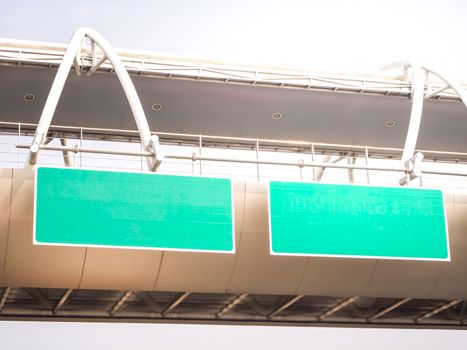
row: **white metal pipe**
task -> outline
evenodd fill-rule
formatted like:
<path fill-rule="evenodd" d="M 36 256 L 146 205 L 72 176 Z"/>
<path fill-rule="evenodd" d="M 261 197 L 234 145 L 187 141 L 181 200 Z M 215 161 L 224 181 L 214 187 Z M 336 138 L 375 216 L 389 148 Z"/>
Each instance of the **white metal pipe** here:
<path fill-rule="evenodd" d="M 30 150 L 28 158 L 26 162 L 26 166 L 32 166 L 36 164 L 37 160 L 37 155 L 39 151 L 39 147 L 43 142 L 47 134 L 50 124 L 66 80 L 73 63 L 76 58 L 76 54 L 81 44 L 81 42 L 84 36 L 84 29 L 78 29 L 74 34 L 71 39 L 62 61 L 59 67 L 45 104 L 38 124 L 36 130 Z"/>
<path fill-rule="evenodd" d="M 298 295 L 294 297 L 293 297 L 288 301 L 272 312 L 268 315 L 267 314 L 268 319 L 270 319 L 291 306 L 300 300 L 305 296 L 303 295 Z"/>
<path fill-rule="evenodd" d="M 116 74 L 119 79 L 128 101 L 136 123 L 137 125 L 143 146 L 146 151 L 150 151 L 154 146 L 153 140 L 146 117 L 137 93 L 128 73 L 120 59 L 106 39 L 95 31 L 89 28 L 82 28 L 86 36 L 87 36 L 98 44 L 114 68 Z M 150 171 L 156 171 L 163 159 L 160 154 L 156 154 L 155 158 L 147 157 L 147 163 Z M 152 149 L 153 152 L 157 150 Z"/>
<path fill-rule="evenodd" d="M 9 287 L 4 287 L 1 299 L 0 300 L 0 312 L 1 312 L 5 304 L 9 294 L 11 291 L 12 287 L 8 286 Z"/>
<path fill-rule="evenodd" d="M 91 40 L 91 61 L 92 65 L 95 65 L 97 61 L 96 45 L 94 41 Z"/>
<path fill-rule="evenodd" d="M 255 164 L 257 163 L 266 165 L 291 166 L 298 166 L 298 162 L 288 162 L 268 161 L 245 159 L 226 158 L 214 157 L 199 157 L 176 155 L 166 155 L 165 158 L 168 159 L 195 160 L 199 160 L 219 162 L 229 162 L 236 163 Z M 404 172 L 406 171 L 405 167 L 397 166 L 370 166 L 364 165 L 342 164 L 315 162 L 311 162 L 307 163 L 303 162 L 299 166 L 308 167 L 323 167 L 341 169 L 370 170 L 377 171 L 400 172 Z M 426 174 L 439 175 L 462 176 L 462 177 L 467 176 L 467 172 L 437 171 L 426 169 L 421 171 Z"/>
<path fill-rule="evenodd" d="M 350 164 L 355 164 L 357 158 L 354 155 L 350 154 L 349 154 L 347 158 L 347 163 Z M 348 178 L 350 183 L 353 183 L 354 181 L 354 174 L 353 169 L 348 169 Z"/>
<path fill-rule="evenodd" d="M 125 67 L 118 56 L 105 38 L 95 31 L 89 28 L 83 28 L 87 36 L 98 44 L 114 68 L 120 82 L 127 98 L 140 135 L 144 150 L 156 152 L 156 149 L 152 149 L 158 141 L 158 139 L 154 142 L 154 137 L 151 134 L 144 110 L 135 88 Z M 161 154 L 155 154 L 155 158 L 148 157 L 146 158 L 148 165 L 149 171 L 156 171 L 163 159 Z"/>
<path fill-rule="evenodd" d="M 403 150 L 399 148 L 383 147 L 371 146 L 351 145 L 341 144 L 321 143 L 301 141 L 292 141 L 268 139 L 258 139 L 261 143 L 277 145 L 304 146 L 312 146 L 317 148 L 326 147 L 344 149 L 349 149 L 353 150 L 357 149 L 364 150 L 367 148 L 376 151 L 387 151 L 400 152 Z M 79 130 L 98 133 L 109 133 L 113 132 L 118 133 L 138 134 L 138 130 L 118 129 L 110 129 L 86 127 L 51 125 L 51 127 L 65 131 L 70 130 L 81 131 Z M 234 137 L 207 135 L 202 135 L 204 140 L 238 141 L 245 142 L 255 142 L 257 139 Z M 178 137 L 194 138 L 198 139 L 200 135 L 178 133 L 158 132 L 158 135 Z M 37 124 L 30 123 L 4 122 L 0 121 L 0 125 L 15 126 L 30 127 L 36 127 Z M 455 155 L 467 155 L 467 153 L 458 152 L 454 152 L 426 150 L 419 150 L 424 153 L 448 154 Z"/>
<path fill-rule="evenodd" d="M 191 293 L 189 292 L 184 292 L 166 307 L 164 311 L 160 314 L 164 317 L 167 315 L 173 310 L 187 298 Z"/>
<path fill-rule="evenodd" d="M 324 170 L 325 172 L 326 167 L 321 167 L 317 169 L 316 168 L 316 173 L 315 175 L 316 181 L 320 181 L 323 175 L 324 175 Z M 325 161 L 321 162 L 326 164 L 330 161 L 331 157 L 330 155 L 326 155 L 324 158 L 324 160 Z"/>
<path fill-rule="evenodd" d="M 89 77 L 104 63 L 107 59 L 107 58 L 104 54 L 104 56 L 100 58 L 98 62 L 94 63 L 93 65 L 86 74 L 87 77 Z M 94 55 L 93 58 L 94 60 Z M 92 42 L 94 42 L 93 40 Z"/>
<path fill-rule="evenodd" d="M 119 58 L 105 38 L 92 29 L 83 27 L 78 29 L 73 35 L 58 70 L 41 115 L 31 148 L 29 157 L 27 162 L 27 166 L 34 166 L 37 161 L 37 155 L 39 148 L 47 134 L 50 125 L 62 91 L 69 72 L 77 53 L 79 53 L 83 39 L 87 36 L 100 47 L 112 65 L 126 95 L 138 129 L 144 149 L 147 151 L 157 151 L 154 149 L 158 139 L 152 136 L 140 101 L 136 91 L 127 71 Z M 156 171 L 163 159 L 160 154 L 156 154 L 154 158 L 146 157 L 149 171 Z"/>
<path fill-rule="evenodd" d="M 390 312 L 394 310 L 408 302 L 412 300 L 411 298 L 404 298 L 394 303 L 380 311 L 375 314 L 368 319 L 371 321 L 381 317 Z"/>
<path fill-rule="evenodd" d="M 81 67 L 79 53 L 77 52 L 73 62 L 75 70 L 77 76 L 80 76 L 81 74 Z"/>
<path fill-rule="evenodd" d="M 350 169 L 391 171 L 400 172 L 404 172 L 405 168 L 400 167 L 360 166 L 349 164 L 342 164 L 317 162 L 307 163 L 288 162 L 280 161 L 269 161 L 234 158 L 210 157 L 205 156 L 201 157 L 197 156 L 171 155 L 166 155 L 165 159 L 195 160 L 193 161 L 205 161 L 226 162 L 252 164 L 278 165 L 291 166 L 320 167 Z M 85 153 L 106 154 L 117 155 L 140 156 L 150 156 L 153 154 L 149 152 L 115 151 L 106 149 L 82 148 L 78 146 L 67 146 L 69 147 L 44 145 L 39 148 L 45 150 L 64 151 L 71 151 L 76 153 L 80 152 Z M 30 146 L 26 144 L 17 144 L 16 148 L 27 148 Z"/>
<path fill-rule="evenodd" d="M 403 164 L 413 156 L 414 154 L 419 132 L 421 121 L 424 97 L 424 74 L 420 65 L 412 63 L 410 65 L 412 69 L 412 105 L 409 126 L 404 147 L 403 154 L 401 160 Z"/>
<path fill-rule="evenodd" d="M 436 75 L 437 76 L 442 80 L 453 90 L 454 90 L 466 107 L 467 107 L 467 94 L 465 89 L 459 83 L 452 79 L 443 72 L 443 74 L 440 74 L 440 72 L 436 70 L 432 69 L 432 67 L 422 66 L 423 69 L 427 71 Z"/>
<path fill-rule="evenodd" d="M 412 68 L 412 106 L 409 127 L 402 157 L 402 162 L 404 163 L 412 157 L 414 153 L 418 135 L 421 120 L 424 96 L 424 88 L 426 76 L 425 72 L 434 74 L 446 83 L 446 86 L 427 94 L 425 98 L 431 97 L 449 88 L 454 90 L 464 104 L 467 108 L 467 94 L 464 88 L 460 84 L 430 67 L 420 65 L 409 62 L 401 62 L 388 65 L 383 69 L 387 69 L 400 66 L 407 70 L 408 66 Z"/>
<path fill-rule="evenodd" d="M 317 168 L 322 167 L 341 169 L 370 170 L 377 171 L 400 172 L 404 172 L 406 171 L 405 167 L 395 166 L 386 167 L 382 166 L 374 166 L 347 164 L 340 164 L 317 162 L 302 163 L 292 162 L 269 161 L 231 158 L 211 157 L 206 156 L 202 157 L 190 155 L 191 156 L 177 155 L 166 155 L 165 159 L 172 159 L 200 161 L 229 162 L 233 163 L 256 164 L 286 166 L 297 166 Z M 88 148 L 83 148 L 76 146 L 60 147 L 62 146 L 42 146 L 39 148 L 46 150 L 61 151 L 65 150 L 66 151 L 98 154 L 102 154 L 145 157 L 153 155 L 151 152 L 113 151 L 115 150 Z M 439 171 L 426 169 L 421 171 L 426 174 L 437 175 L 443 175 L 467 177 L 467 172 Z M 17 144 L 16 147 L 21 149 L 25 149 L 29 148 L 29 145 L 25 144 Z"/>
<path fill-rule="evenodd" d="M 426 94 L 425 93 L 424 99 L 427 100 L 450 88 L 449 84 L 435 90 L 430 92 Z"/>
<path fill-rule="evenodd" d="M 128 151 L 105 149 L 89 148 L 85 148 L 77 146 L 59 146 L 43 145 L 39 147 L 42 150 L 47 150 L 67 152 L 80 153 L 106 154 L 111 155 L 137 156 L 151 157 L 154 153 L 150 152 Z M 26 144 L 18 144 L 16 148 L 25 149 L 30 147 Z"/>
<path fill-rule="evenodd" d="M 290 141 L 266 139 L 258 139 L 260 142 L 269 143 L 279 148 L 279 145 L 302 146 L 311 146 L 313 154 L 314 146 L 318 146 L 320 150 L 327 147 L 332 148 L 346 149 L 347 148 L 352 150 L 359 149 L 366 151 L 366 149 L 374 151 L 391 152 L 398 153 L 404 151 L 399 148 L 354 145 L 319 143 L 300 141 Z M 108 133 L 112 132 L 119 133 L 124 133 L 137 134 L 138 130 L 116 129 L 92 128 L 67 126 L 51 125 L 51 127 L 65 131 L 73 130 L 78 131 L 84 131 L 100 133 Z M 436 150 L 419 149 L 425 155 L 427 154 L 452 156 L 456 156 L 460 157 L 467 156 L 467 152 L 434 151 Z M 255 141 L 256 139 L 241 138 L 210 135 L 203 135 L 204 139 L 212 140 L 233 141 Z M 0 121 L 0 125 L 15 126 L 19 128 L 32 127 L 36 127 L 38 124 L 14 122 L 4 122 Z M 159 135 L 178 137 L 184 137 L 189 138 L 194 137 L 199 138 L 199 135 L 176 133 L 172 133 L 158 132 Z M 27 147 L 19 147 L 22 148 L 30 148 L 29 144 Z M 153 153 L 147 152 L 147 156 Z M 122 136 L 117 134 L 116 136 Z"/>
<path fill-rule="evenodd" d="M 74 161 L 73 159 L 68 152 L 70 151 L 62 150 L 63 160 L 64 158 L 64 163 L 66 167 L 73 167 L 74 165 Z M 60 138 L 60 142 L 62 146 L 67 147 L 68 147 L 68 143 L 66 138 Z"/>
<path fill-rule="evenodd" d="M 233 158 L 207 157 L 177 155 L 166 155 L 165 159 L 175 159 L 184 160 L 203 161 L 226 162 L 236 163 L 255 164 L 286 166 L 298 166 L 298 162 L 270 161 Z M 388 167 L 380 166 L 371 166 L 348 164 L 341 164 L 317 162 L 312 162 L 308 163 L 302 162 L 299 166 L 316 168 L 323 167 L 342 169 L 371 170 L 378 171 L 405 172 L 405 167 L 395 166 Z M 104 154 L 130 156 L 150 156 L 153 154 L 149 152 L 116 151 L 105 149 L 85 148 L 81 148 L 77 146 L 70 146 L 66 147 L 56 146 L 42 146 L 39 148 L 46 150 L 62 151 L 63 150 L 67 151 L 100 154 Z M 463 172 L 450 172 L 442 171 L 424 170 L 423 172 L 427 174 L 461 176 L 467 176 L 467 173 Z M 15 147 L 25 149 L 30 146 L 26 144 L 19 144 Z"/>
<path fill-rule="evenodd" d="M 133 291 L 129 291 L 131 290 L 125 292 L 112 308 L 109 313 L 113 317 L 116 313 L 123 305 L 127 300 L 133 293 Z"/>
<path fill-rule="evenodd" d="M 58 313 L 58 312 L 61 308 L 68 300 L 73 290 L 72 288 L 68 288 L 59 300 L 53 310 L 53 313 L 54 315 Z"/>
<path fill-rule="evenodd" d="M 352 303 L 359 299 L 359 298 L 360 297 L 356 296 L 354 297 L 350 297 L 338 303 L 322 314 L 318 316 L 318 320 L 321 321 L 337 312 L 338 311 Z"/>
<path fill-rule="evenodd" d="M 458 304 L 463 301 L 460 299 L 456 299 L 442 305 L 426 313 L 417 319 L 417 321 L 419 321 L 423 319 L 427 319 L 437 314 L 454 306 Z"/>
<path fill-rule="evenodd" d="M 233 300 L 230 302 L 217 313 L 216 312 L 216 317 L 219 318 L 223 316 L 233 308 L 244 300 L 249 294 L 246 293 L 238 295 L 234 300 Z"/>

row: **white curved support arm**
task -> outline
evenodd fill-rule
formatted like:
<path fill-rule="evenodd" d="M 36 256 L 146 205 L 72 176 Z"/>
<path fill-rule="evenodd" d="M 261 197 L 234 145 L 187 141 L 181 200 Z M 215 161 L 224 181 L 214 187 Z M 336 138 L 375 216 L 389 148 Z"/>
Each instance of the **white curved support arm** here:
<path fill-rule="evenodd" d="M 89 28 L 79 28 L 73 35 L 68 46 L 61 64 L 60 65 L 48 96 L 37 127 L 26 164 L 26 166 L 33 167 L 37 162 L 37 157 L 40 147 L 43 143 L 48 131 L 61 94 L 69 72 L 74 62 L 76 55 L 80 52 L 83 39 L 87 37 L 101 48 L 108 60 L 113 66 L 127 98 L 132 112 L 135 119 L 144 149 L 154 153 L 154 157 L 147 157 L 147 163 L 150 171 L 157 171 L 163 159 L 158 142 L 158 138 L 152 138 L 145 114 L 135 88 L 124 66 L 119 58 L 105 38 L 95 31 Z"/>
<path fill-rule="evenodd" d="M 420 166 L 423 158 L 423 154 L 419 152 L 414 154 L 420 128 L 423 108 L 425 85 L 425 73 L 421 66 L 415 63 L 409 62 L 403 62 L 401 63 L 395 63 L 385 67 L 386 68 L 403 67 L 405 75 L 406 75 L 410 67 L 412 74 L 412 89 L 411 94 L 412 104 L 408 130 L 401 160 L 402 163 L 406 169 L 406 175 L 398 181 L 401 185 L 405 185 L 421 175 Z"/>
<path fill-rule="evenodd" d="M 401 160 L 407 171 L 407 175 L 400 180 L 401 185 L 406 184 L 411 180 L 421 175 L 420 166 L 423 156 L 420 152 L 414 154 L 420 126 L 423 106 L 426 75 L 431 73 L 437 76 L 446 83 L 446 86 L 436 92 L 444 91 L 447 87 L 453 89 L 467 108 L 467 94 L 464 88 L 454 80 L 450 79 L 429 67 L 422 66 L 408 62 L 390 64 L 383 69 L 398 67 L 402 67 L 407 72 L 408 68 L 412 68 L 412 107 L 408 131 Z M 435 95 L 432 93 L 427 95 L 430 96 Z"/>
<path fill-rule="evenodd" d="M 431 67 L 423 66 L 422 67 L 424 70 L 437 76 L 446 83 L 448 87 L 455 91 L 465 106 L 467 107 L 467 94 L 465 90 L 461 85 L 444 74 L 439 74 L 439 72 L 434 70 Z"/>
<path fill-rule="evenodd" d="M 412 102 L 411 112 L 408 130 L 401 160 L 404 165 L 408 168 L 408 164 L 405 164 L 413 157 L 417 141 L 421 122 L 423 106 L 424 97 L 425 75 L 420 65 L 411 63 L 409 64 L 412 69 L 412 92 L 411 96 Z"/>
<path fill-rule="evenodd" d="M 416 145 L 418 137 L 422 114 L 424 97 L 425 81 L 425 75 L 421 66 L 415 63 L 409 62 L 395 62 L 383 67 L 383 70 L 386 70 L 396 68 L 403 68 L 403 73 L 400 79 L 409 79 L 408 74 L 410 67 L 412 74 L 411 78 L 412 86 L 411 96 L 412 104 L 408 130 L 401 160 L 402 164 L 406 167 L 407 171 L 412 168 L 411 163 L 413 159 Z"/>

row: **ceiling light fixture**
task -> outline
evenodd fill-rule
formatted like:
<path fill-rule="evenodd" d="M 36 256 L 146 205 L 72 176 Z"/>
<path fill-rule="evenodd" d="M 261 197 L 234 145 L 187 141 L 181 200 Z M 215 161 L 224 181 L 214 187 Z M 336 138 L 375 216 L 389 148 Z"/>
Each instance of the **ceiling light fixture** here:
<path fill-rule="evenodd" d="M 283 115 L 279 112 L 276 112 L 272 114 L 272 118 L 276 120 L 280 119 L 282 116 Z"/>
<path fill-rule="evenodd" d="M 153 104 L 151 108 L 156 111 L 157 111 L 161 110 L 162 106 L 162 105 L 158 103 L 154 103 L 156 104 Z"/>
<path fill-rule="evenodd" d="M 24 95 L 24 100 L 30 102 L 35 100 L 35 98 L 36 98 L 34 94 L 28 93 Z"/>
<path fill-rule="evenodd" d="M 391 128 L 395 126 L 396 124 L 397 123 L 393 120 L 388 120 L 385 122 L 385 126 L 389 128 Z"/>

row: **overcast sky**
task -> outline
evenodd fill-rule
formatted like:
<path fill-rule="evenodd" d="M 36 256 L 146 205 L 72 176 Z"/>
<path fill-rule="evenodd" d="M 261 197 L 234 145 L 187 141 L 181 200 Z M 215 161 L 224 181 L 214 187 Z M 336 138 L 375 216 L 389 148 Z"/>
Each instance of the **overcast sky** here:
<path fill-rule="evenodd" d="M 465 48 L 467 40 L 467 2 L 462 0 L 411 0 L 393 0 L 389 1 L 367 0 L 328 0 L 308 1 L 286 0 L 239 0 L 231 1 L 201 0 L 193 1 L 185 0 L 157 1 L 88 0 L 74 1 L 67 0 L 13 1 L 0 0 L 5 3 L 0 12 L 0 37 L 59 42 L 67 42 L 75 29 L 80 26 L 89 26 L 101 32 L 115 47 L 151 50 L 219 60 L 281 67 L 339 71 L 346 70 L 372 72 L 390 62 L 410 59 L 429 64 L 462 77 L 467 81 L 467 52 Z"/>
<path fill-rule="evenodd" d="M 259 0 L 212 1 L 206 0 L 189 1 L 165 0 L 130 1 L 88 0 L 75 1 L 55 0 L 0 1 L 0 37 L 66 43 L 75 29 L 81 26 L 89 26 L 102 33 L 115 47 L 150 50 L 158 52 L 249 64 L 315 70 L 372 72 L 390 62 L 410 59 L 435 66 L 455 77 L 467 81 L 467 0 L 430 1 L 394 0 L 390 1 L 362 0 L 283 1 Z M 125 349 L 129 348 L 194 349 L 360 349 L 463 349 L 467 343 L 467 333 L 458 331 L 416 330 L 242 327 L 133 324 L 99 324 L 0 322 L 0 347 L 7 349 L 33 348 L 38 349 L 77 349 L 96 348 Z"/>
<path fill-rule="evenodd" d="M 65 349 L 69 350 L 100 349 L 122 350 L 127 349 L 153 349 L 170 350 L 174 349 L 207 350 L 213 349 L 220 350 L 299 350 L 303 349 L 336 350 L 417 350 L 464 349 L 467 342 L 467 332 L 451 330 L 419 330 L 307 327 L 286 327 L 195 325 L 98 323 L 88 323 L 0 322 L 0 343 L 3 349 Z"/>

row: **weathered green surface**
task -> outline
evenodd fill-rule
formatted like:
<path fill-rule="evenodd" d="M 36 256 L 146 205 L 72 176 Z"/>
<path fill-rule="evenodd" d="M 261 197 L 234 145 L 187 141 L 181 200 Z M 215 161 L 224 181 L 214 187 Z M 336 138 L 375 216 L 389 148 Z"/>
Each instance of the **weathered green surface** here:
<path fill-rule="evenodd" d="M 228 252 L 233 251 L 233 225 L 231 181 L 227 179 L 118 172 L 55 168 L 39 168 L 36 175 L 35 240 L 38 244 L 82 245 L 205 251 Z"/>
<path fill-rule="evenodd" d="M 271 247 L 272 254 L 285 254 L 395 258 L 410 259 L 449 259 L 446 223 L 442 191 L 410 188 L 397 188 L 309 183 L 270 182 L 269 188 Z"/>

